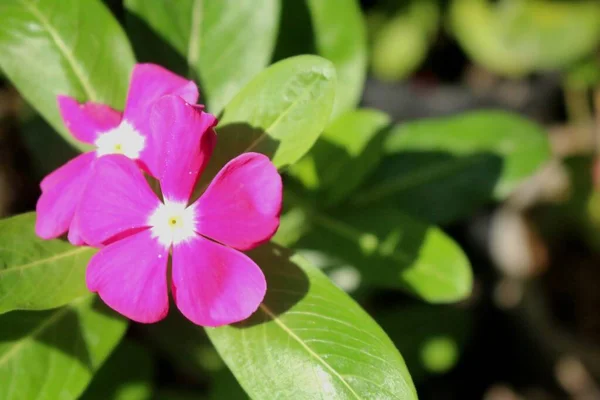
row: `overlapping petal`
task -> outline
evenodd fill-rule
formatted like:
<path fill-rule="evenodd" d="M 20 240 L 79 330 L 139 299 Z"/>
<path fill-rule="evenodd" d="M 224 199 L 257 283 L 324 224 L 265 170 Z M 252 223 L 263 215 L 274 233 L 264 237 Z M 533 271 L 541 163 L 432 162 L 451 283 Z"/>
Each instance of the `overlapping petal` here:
<path fill-rule="evenodd" d="M 199 175 L 203 170 L 208 161 L 216 143 L 216 135 L 212 129 L 217 122 L 215 116 L 204 112 L 199 108 L 191 105 L 181 98 L 176 96 L 165 96 L 154 104 L 150 119 L 151 123 L 151 147 L 157 150 L 153 164 L 156 171 L 155 175 L 160 181 L 164 198 L 169 200 L 187 203 Z"/>
<path fill-rule="evenodd" d="M 264 297 L 266 290 L 266 283 L 264 275 L 260 269 L 249 257 L 242 253 L 198 236 L 192 240 L 175 245 L 172 257 L 172 291 L 176 305 L 183 314 L 194 323 L 204 326 L 218 326 L 243 320 L 250 316 L 259 306 Z"/>
<path fill-rule="evenodd" d="M 194 204 L 197 222 L 197 231 L 201 234 L 227 245 L 240 250 L 248 250 L 270 239 L 276 231 L 279 225 L 282 197 L 282 180 L 275 167 L 266 156 L 258 153 L 245 153 L 232 160 L 218 173 L 205 192 Z"/>
<path fill-rule="evenodd" d="M 138 167 L 135 162 L 122 155 L 109 155 L 99 158 L 96 162 L 82 201 L 78 210 L 78 223 L 82 236 L 86 243 L 96 246 L 102 244 L 118 235 L 123 236 L 148 226 L 148 219 L 153 210 L 157 208 L 160 203 L 156 195 L 150 188 L 143 174 Z"/>
<path fill-rule="evenodd" d="M 57 99 L 58 106 L 63 120 L 66 126 L 74 137 L 83 142 L 92 144 L 96 139 L 100 133 L 108 131 L 118 126 L 122 118 L 122 114 L 106 105 L 92 102 L 80 103 L 75 99 L 71 97 L 59 95 Z"/>
<path fill-rule="evenodd" d="M 152 64 L 137 64 L 134 68 L 131 78 L 124 114 L 124 119 L 130 123 L 140 132 L 145 135 L 148 131 L 148 120 L 153 103 L 164 95 L 175 95 L 179 96 L 189 103 L 195 104 L 199 96 L 198 89 L 195 83 L 180 76 L 158 65 Z"/>
<path fill-rule="evenodd" d="M 55 238 L 65 233 L 69 228 L 72 219 L 88 180 L 95 158 L 94 153 L 85 153 L 75 158 L 46 177 L 41 183 L 42 193 L 36 205 L 37 216 L 35 229 L 38 236 L 45 239 Z"/>
<path fill-rule="evenodd" d="M 144 230 L 107 246 L 102 249 L 91 259 L 86 274 L 87 287 L 93 292 L 97 292 L 104 302 L 116 311 L 137 322 L 148 323 L 156 322 L 165 317 L 168 311 L 167 263 L 168 257 L 168 250 L 152 238 L 149 230 Z"/>

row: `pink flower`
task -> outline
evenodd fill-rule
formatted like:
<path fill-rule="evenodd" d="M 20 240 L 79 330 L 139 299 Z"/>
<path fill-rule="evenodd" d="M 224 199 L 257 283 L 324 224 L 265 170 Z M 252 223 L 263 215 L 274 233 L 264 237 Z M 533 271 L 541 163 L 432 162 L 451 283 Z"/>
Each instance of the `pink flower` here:
<path fill-rule="evenodd" d="M 42 194 L 36 206 L 37 215 L 36 228 L 37 235 L 45 239 L 55 238 L 69 230 L 69 241 L 74 244 L 83 244 L 78 227 L 76 210 L 96 159 L 108 154 L 122 154 L 137 161 L 142 168 L 154 175 L 157 161 L 156 153 L 160 144 L 149 134 L 148 117 L 152 103 L 163 95 L 172 94 L 180 96 L 191 104 L 198 100 L 198 89 L 194 82 L 182 78 L 159 66 L 151 64 L 137 64 L 133 71 L 125 108 L 123 114 L 105 105 L 91 102 L 80 104 L 74 99 L 66 96 L 58 96 L 58 106 L 65 124 L 74 137 L 80 141 L 96 146 L 95 150 L 78 156 L 46 177 L 41 183 Z"/>
<path fill-rule="evenodd" d="M 108 155 L 97 161 L 78 211 L 81 234 L 87 243 L 98 246 L 105 245 L 89 262 L 86 279 L 88 288 L 99 295 L 110 307 L 136 322 L 151 323 L 162 319 L 168 313 L 168 257 L 172 256 L 171 291 L 176 305 L 187 318 L 201 326 L 217 326 L 244 320 L 257 309 L 265 294 L 266 284 L 262 271 L 242 250 L 248 250 L 270 239 L 278 228 L 282 197 L 281 177 L 266 155 L 254 153 L 242 154 L 224 166 L 198 200 L 189 206 L 190 197 L 198 176 L 206 165 L 216 142 L 216 136 L 211 128 L 215 119 L 176 96 L 165 96 L 156 102 L 150 116 L 151 134 L 164 139 L 156 154 L 157 176 L 160 182 L 163 201 L 152 191 L 142 172 L 134 162 L 121 155 Z"/>

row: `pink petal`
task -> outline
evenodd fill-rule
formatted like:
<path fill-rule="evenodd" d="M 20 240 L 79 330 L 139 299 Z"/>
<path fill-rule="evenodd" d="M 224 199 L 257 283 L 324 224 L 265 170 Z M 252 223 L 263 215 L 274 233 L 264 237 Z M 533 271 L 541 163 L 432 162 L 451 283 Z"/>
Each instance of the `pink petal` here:
<path fill-rule="evenodd" d="M 212 128 L 216 125 L 216 119 L 213 115 L 203 112 L 200 108 L 192 106 L 177 96 L 165 96 L 155 103 L 150 117 L 152 134 L 151 143 L 156 143 L 153 148 L 157 149 L 155 163 L 157 175 L 161 183 L 161 188 L 165 199 L 187 203 L 199 175 L 207 164 L 216 143 L 216 135 Z"/>
<path fill-rule="evenodd" d="M 77 208 L 76 210 L 71 223 L 69 227 L 68 237 L 68 241 L 72 244 L 76 246 L 80 246 L 86 244 L 81 234 L 81 230 L 78 215 Z"/>
<path fill-rule="evenodd" d="M 278 229 L 282 198 L 282 180 L 275 167 L 266 156 L 256 153 L 245 153 L 232 160 L 218 173 L 205 192 L 195 204 L 197 224 L 197 231 L 203 235 L 240 250 L 248 250 L 270 239 Z"/>
<path fill-rule="evenodd" d="M 113 309 L 135 321 L 143 323 L 150 323 L 158 321 L 165 317 L 168 311 L 167 263 L 169 250 L 152 238 L 149 230 L 144 230 L 114 243 L 100 250 L 90 261 L 86 274 L 86 282 L 90 291 L 97 292 L 104 302 Z"/>
<path fill-rule="evenodd" d="M 180 243 L 174 246 L 172 258 L 172 291 L 176 305 L 186 317 L 196 324 L 204 326 L 218 326 L 237 322 L 247 318 L 256 310 L 265 296 L 266 288 L 265 278 L 261 270 L 249 257 L 242 253 L 198 236 L 190 241 Z"/>
<path fill-rule="evenodd" d="M 77 212 L 79 225 L 83 239 L 90 245 L 97 246 L 118 235 L 132 233 L 140 228 L 147 227 L 150 214 L 159 206 L 160 202 L 154 192 L 152 191 L 139 168 L 134 161 L 122 155 L 106 155 L 97 160 L 89 182 Z"/>
<path fill-rule="evenodd" d="M 44 239 L 56 238 L 67 231 L 72 221 L 75 210 L 82 196 L 83 191 L 88 181 L 95 158 L 94 153 L 86 153 L 78 156 L 47 176 L 41 183 L 42 193 L 36 205 L 37 216 L 35 230 L 37 235 Z"/>
<path fill-rule="evenodd" d="M 76 139 L 86 143 L 93 143 L 97 137 L 99 133 L 106 132 L 118 126 L 121 121 L 122 117 L 121 113 L 103 104 L 89 102 L 81 104 L 75 99 L 67 96 L 58 95 L 57 99 L 59 110 L 66 126 Z"/>
<path fill-rule="evenodd" d="M 181 97 L 188 102 L 193 104 L 197 102 L 199 94 L 198 89 L 195 83 L 180 76 L 158 65 L 152 64 L 137 64 L 133 71 L 124 113 L 124 118 L 132 124 L 136 130 L 146 137 L 149 134 L 148 123 L 149 114 L 153 103 L 164 95 L 176 95 Z"/>

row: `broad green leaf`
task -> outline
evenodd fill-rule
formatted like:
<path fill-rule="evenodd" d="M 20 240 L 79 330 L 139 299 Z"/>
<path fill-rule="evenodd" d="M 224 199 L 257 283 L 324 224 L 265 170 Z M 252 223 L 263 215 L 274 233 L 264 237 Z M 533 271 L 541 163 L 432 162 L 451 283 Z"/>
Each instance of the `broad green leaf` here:
<path fill-rule="evenodd" d="M 511 76 L 519 76 L 539 70 L 558 69 L 564 68 L 593 52 L 600 42 L 600 2 L 593 0 L 559 1 L 535 0 L 452 0 L 449 13 L 451 29 L 459 42 L 472 59 L 493 71 Z"/>
<path fill-rule="evenodd" d="M 12 312 L 0 316 L 0 376 L 3 382 L 0 386 L 0 398 L 8 400 L 19 399 L 62 400 L 77 399 L 93 376 L 122 338 L 128 323 L 104 306 L 97 297 L 88 295 L 78 299 L 66 306 L 58 309 L 36 312 L 26 311 Z"/>
<path fill-rule="evenodd" d="M 344 111 L 354 108 L 360 100 L 366 75 L 367 61 L 366 29 L 358 0 L 307 0 L 309 10 L 314 31 L 314 37 L 317 54 L 329 60 L 335 65 L 338 77 L 336 91 L 336 98 L 333 115 L 337 115 Z"/>
<path fill-rule="evenodd" d="M 352 200 L 353 204 L 361 207 L 380 202 L 389 202 L 421 218 L 432 222 L 447 223 L 472 212 L 476 208 L 493 198 L 501 200 L 507 197 L 520 183 L 531 175 L 551 157 L 546 133 L 540 126 L 517 115 L 499 111 L 478 111 L 460 115 L 413 122 L 400 125 L 389 134 L 384 145 L 385 158 L 366 185 L 360 189 Z"/>
<path fill-rule="evenodd" d="M 283 248 L 272 245 L 265 245 L 249 254 L 262 267 L 267 279 L 267 296 L 255 314 L 245 321 L 231 326 L 206 329 L 209 337 L 239 382 L 252 399 L 271 399 L 275 392 L 279 398 L 308 399 L 371 399 L 375 393 L 381 398 L 416 399 L 416 392 L 401 356 L 383 330 L 346 294 L 331 283 L 323 274 L 300 257 Z"/>
<path fill-rule="evenodd" d="M 286 227 L 275 236 L 275 241 L 290 247 L 310 259 L 315 258 L 327 260 L 319 266 L 325 269 L 332 278 L 338 269 L 358 271 L 357 277 L 352 279 L 360 283 L 404 290 L 432 303 L 442 303 L 458 301 L 470 295 L 472 284 L 472 274 L 469 261 L 461 249 L 453 240 L 437 227 L 424 223 L 393 209 L 367 209 L 350 212 L 327 212 L 305 209 L 304 216 L 305 220 L 300 237 L 285 236 Z M 293 203 L 292 194 L 288 191 L 285 196 Z M 288 223 L 287 215 L 283 215 L 282 224 Z M 341 287 L 346 288 L 345 282 L 337 282 Z M 295 207 L 289 212 L 299 212 Z"/>
<path fill-rule="evenodd" d="M 220 167 L 234 157 L 244 152 L 259 152 L 271 156 L 274 164 L 280 168 L 294 163 L 310 149 L 326 126 L 330 116 L 335 96 L 335 69 L 330 62 L 317 56 L 306 55 L 290 58 L 276 63 L 255 77 L 226 107 L 217 129 L 221 145 L 216 147 L 209 168 Z"/>
<path fill-rule="evenodd" d="M 280 0 L 226 0 L 222 1 L 198 0 L 126 0 L 125 5 L 128 10 L 127 23 L 139 57 L 143 60 L 159 62 L 170 66 L 181 73 L 186 73 L 189 67 L 199 79 L 207 102 L 209 111 L 218 114 L 234 95 L 252 78 L 268 65 L 275 45 L 280 11 Z"/>
<path fill-rule="evenodd" d="M 152 398 L 153 388 L 153 375 L 154 361 L 145 348 L 130 340 L 123 340 L 100 369 L 80 399 L 85 400 L 148 400 Z"/>
<path fill-rule="evenodd" d="M 414 381 L 423 381 L 428 375 L 448 372 L 455 366 L 469 337 L 471 321 L 471 316 L 468 310 L 449 306 L 434 306 L 421 304 L 398 308 L 384 309 L 378 309 L 373 316 L 386 332 L 404 356 Z"/>
<path fill-rule="evenodd" d="M 88 247 L 75 247 L 62 240 L 42 240 L 34 234 L 35 213 L 27 213 L 0 221 L 0 313 L 15 310 L 40 310 L 54 308 L 68 303 L 74 299 L 88 293 L 85 283 L 85 270 L 88 262 L 95 250 Z"/>
<path fill-rule="evenodd" d="M 302 183 L 306 188 L 320 192 L 328 203 L 334 203 L 340 201 L 357 187 L 377 165 L 381 159 L 383 142 L 390 119 L 387 115 L 379 111 L 363 109 L 347 112 L 339 116 L 328 126 L 307 155 L 297 163 L 290 167 L 288 172 Z"/>
<path fill-rule="evenodd" d="M 87 148 L 69 134 L 58 112 L 56 96 L 60 94 L 69 95 L 81 101 L 93 101 L 107 104 L 118 109 L 124 105 L 130 72 L 135 61 L 128 40 L 120 26 L 100 0 L 36 0 L 3 0 L 0 4 L 0 67 L 28 102 L 70 143 L 81 149 Z"/>

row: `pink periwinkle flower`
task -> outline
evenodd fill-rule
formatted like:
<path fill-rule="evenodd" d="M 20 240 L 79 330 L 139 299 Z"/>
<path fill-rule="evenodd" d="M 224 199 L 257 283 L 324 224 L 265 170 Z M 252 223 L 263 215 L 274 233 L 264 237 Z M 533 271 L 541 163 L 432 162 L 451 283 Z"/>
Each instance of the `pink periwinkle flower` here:
<path fill-rule="evenodd" d="M 37 215 L 36 228 L 37 235 L 45 239 L 56 238 L 69 230 L 69 241 L 75 245 L 83 244 L 78 227 L 76 212 L 83 191 L 89 178 L 94 162 L 102 156 L 110 154 L 122 154 L 134 160 L 150 174 L 155 175 L 157 167 L 154 163 L 159 159 L 155 156 L 161 143 L 150 134 L 148 120 L 151 104 L 162 96 L 170 94 L 180 96 L 189 103 L 196 103 L 198 96 L 198 88 L 194 82 L 185 79 L 157 65 L 149 64 L 137 64 L 133 70 L 124 112 L 117 111 L 104 104 L 90 102 L 81 104 L 71 97 L 58 96 L 58 107 L 65 124 L 73 136 L 80 141 L 95 146 L 95 150 L 78 156 L 46 177 L 41 183 L 42 194 L 36 206 Z"/>
<path fill-rule="evenodd" d="M 282 197 L 282 182 L 277 170 L 266 156 L 256 153 L 245 153 L 232 160 L 223 167 L 198 200 L 190 204 L 190 198 L 198 176 L 205 167 L 216 143 L 212 117 L 176 96 L 166 96 L 154 103 L 149 119 L 151 134 L 164 140 L 151 161 L 157 166 L 156 177 L 160 182 L 162 201 L 152 190 L 138 164 L 123 155 L 108 155 L 101 158 L 95 164 L 78 210 L 80 232 L 86 243 L 102 247 L 89 263 L 86 278 L 88 288 L 99 295 L 108 306 L 131 319 L 143 323 L 156 322 L 166 316 L 169 307 L 168 260 L 171 255 L 171 292 L 177 307 L 193 323 L 205 326 L 218 326 L 246 319 L 257 309 L 265 294 L 266 284 L 262 271 L 244 252 L 270 239 L 278 228 Z"/>

